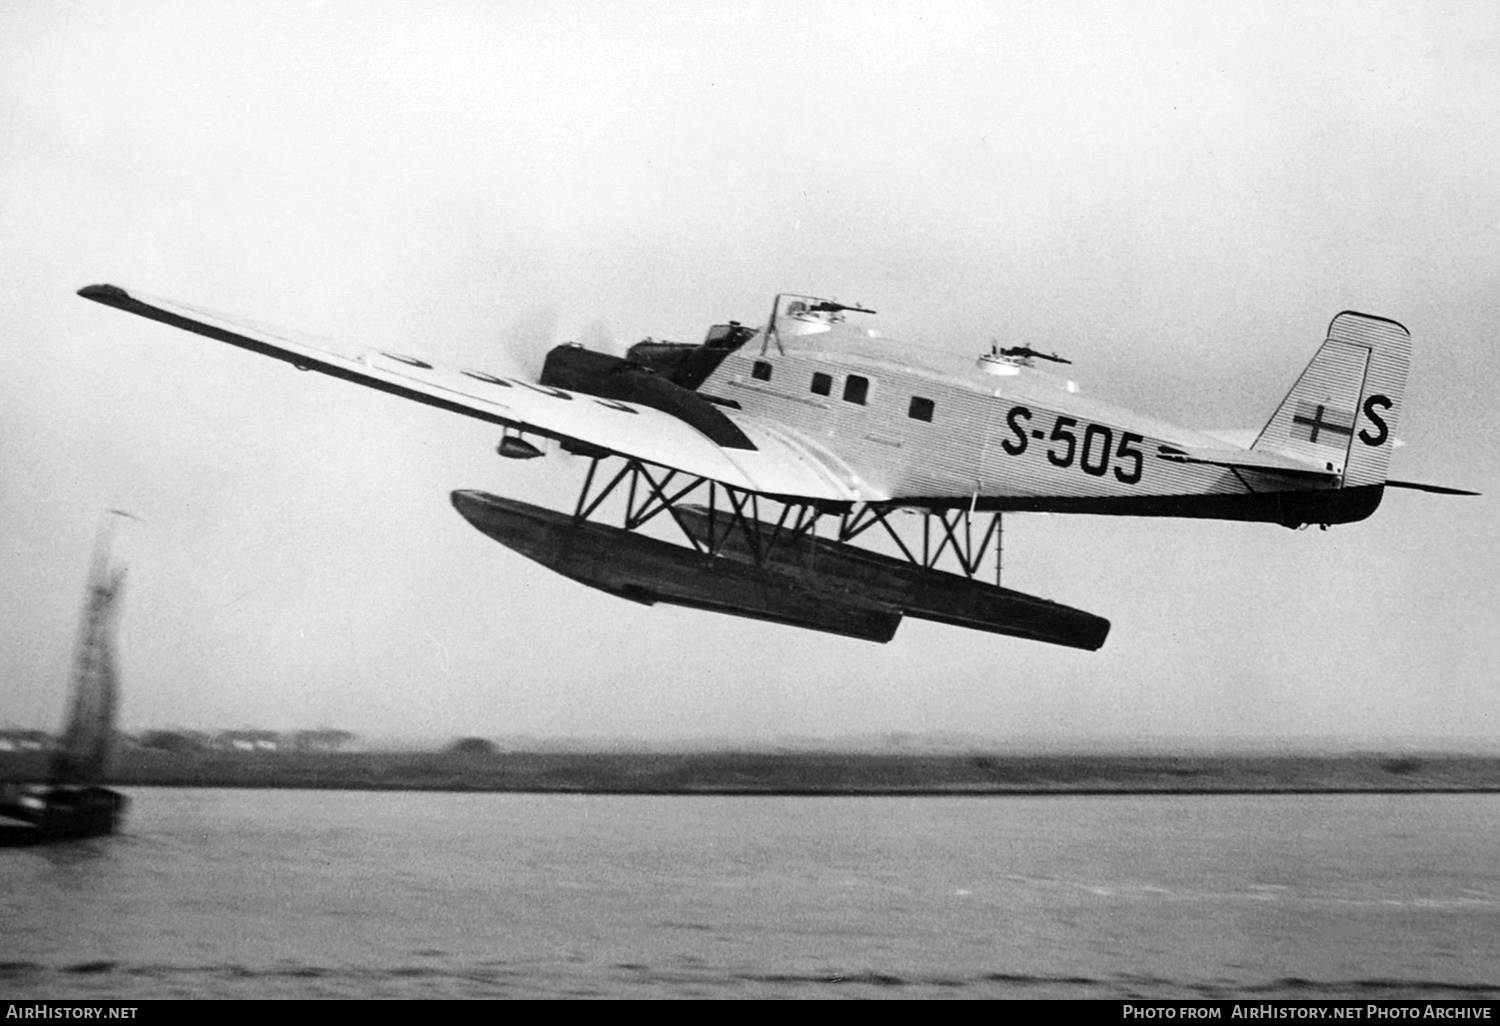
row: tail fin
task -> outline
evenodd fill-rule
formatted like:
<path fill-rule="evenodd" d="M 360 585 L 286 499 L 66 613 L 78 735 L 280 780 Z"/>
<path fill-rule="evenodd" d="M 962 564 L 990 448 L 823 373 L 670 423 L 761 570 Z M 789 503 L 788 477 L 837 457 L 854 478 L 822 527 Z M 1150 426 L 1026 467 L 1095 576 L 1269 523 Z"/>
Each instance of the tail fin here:
<path fill-rule="evenodd" d="M 1402 404 L 1412 346 L 1407 328 L 1393 320 L 1347 311 L 1333 318 L 1325 341 L 1252 446 L 1252 450 L 1271 452 L 1312 460 L 1342 474 L 1343 488 L 1384 484 Z"/>

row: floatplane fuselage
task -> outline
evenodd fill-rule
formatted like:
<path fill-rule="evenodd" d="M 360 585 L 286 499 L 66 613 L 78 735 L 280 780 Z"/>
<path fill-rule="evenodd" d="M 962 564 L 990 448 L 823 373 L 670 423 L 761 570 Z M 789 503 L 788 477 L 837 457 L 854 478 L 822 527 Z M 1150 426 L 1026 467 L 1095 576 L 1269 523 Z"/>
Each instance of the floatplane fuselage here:
<path fill-rule="evenodd" d="M 453 492 L 453 504 L 474 526 L 501 543 L 579 582 L 638 602 L 679 604 L 878 641 L 890 640 L 904 615 L 1086 649 L 1102 646 L 1110 625 L 1101 617 L 998 586 L 999 517 L 1007 511 L 1261 520 L 1291 527 L 1348 523 L 1370 516 L 1389 486 L 1456 492 L 1387 478 L 1410 359 L 1410 335 L 1396 321 L 1348 311 L 1335 317 L 1319 350 L 1248 446 L 1093 400 L 1048 366 L 1069 361 L 1022 346 L 998 348 L 970 360 L 896 342 L 847 320 L 868 310 L 816 297 L 779 295 L 763 328 L 716 324 L 699 345 L 645 340 L 620 357 L 569 344 L 552 349 L 537 382 L 473 369 L 445 370 L 419 356 L 385 351 L 342 352 L 171 301 L 150 299 L 113 286 L 89 286 L 82 296 L 286 362 L 502 426 L 499 454 L 516 459 L 541 456 L 549 442 L 591 461 L 574 511 L 557 512 L 470 489 Z M 896 556 L 852 543 L 878 525 Z M 639 532 L 657 518 L 676 526 L 677 544 Z M 895 529 L 897 512 L 920 514 L 920 538 Z M 619 527 L 601 522 L 610 497 L 623 511 Z M 989 584 L 981 566 L 994 543 L 997 581 Z"/>

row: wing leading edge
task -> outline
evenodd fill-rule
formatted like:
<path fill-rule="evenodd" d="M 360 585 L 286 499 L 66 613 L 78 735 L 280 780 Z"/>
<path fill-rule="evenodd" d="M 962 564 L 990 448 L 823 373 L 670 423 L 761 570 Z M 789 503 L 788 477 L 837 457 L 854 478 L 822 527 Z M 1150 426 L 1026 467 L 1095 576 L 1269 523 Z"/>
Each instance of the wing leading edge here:
<path fill-rule="evenodd" d="M 688 424 L 660 410 L 638 404 L 605 399 L 475 370 L 448 370 L 412 355 L 376 350 L 340 352 L 285 331 L 231 318 L 217 313 L 103 284 L 87 286 L 77 293 L 84 298 L 316 372 L 497 425 L 635 458 L 746 490 L 798 499 L 845 502 L 881 497 L 862 494 L 853 482 L 844 479 L 803 440 L 790 438 L 745 415 L 734 416 L 756 447 L 728 452 Z"/>

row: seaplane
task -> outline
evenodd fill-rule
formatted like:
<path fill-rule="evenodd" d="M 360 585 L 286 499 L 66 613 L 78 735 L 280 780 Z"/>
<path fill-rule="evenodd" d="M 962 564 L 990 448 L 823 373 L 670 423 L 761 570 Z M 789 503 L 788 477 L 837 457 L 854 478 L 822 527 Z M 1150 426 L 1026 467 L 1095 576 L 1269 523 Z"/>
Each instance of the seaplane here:
<path fill-rule="evenodd" d="M 455 510 L 489 538 L 579 583 L 636 602 L 673 604 L 877 642 L 891 641 L 904 617 L 1086 650 L 1100 649 L 1111 627 L 1104 617 L 1002 586 L 1003 514 L 1021 512 L 1223 519 L 1325 527 L 1367 519 L 1390 487 L 1469 496 L 1477 493 L 1387 478 L 1411 355 L 1410 333 L 1393 319 L 1346 311 L 1334 317 L 1319 348 L 1259 433 L 1244 445 L 1086 397 L 1059 369 L 1068 359 L 1022 345 L 992 346 L 972 359 L 889 339 L 865 325 L 869 308 L 811 296 L 778 294 L 760 328 L 731 321 L 710 327 L 702 343 L 641 341 L 619 356 L 569 343 L 552 348 L 536 381 L 471 367 L 444 368 L 413 352 L 344 349 L 106 283 L 79 289 L 81 297 L 290 364 L 495 425 L 499 456 L 520 461 L 561 452 L 589 461 L 574 509 L 558 511 L 467 488 L 450 493 Z"/>

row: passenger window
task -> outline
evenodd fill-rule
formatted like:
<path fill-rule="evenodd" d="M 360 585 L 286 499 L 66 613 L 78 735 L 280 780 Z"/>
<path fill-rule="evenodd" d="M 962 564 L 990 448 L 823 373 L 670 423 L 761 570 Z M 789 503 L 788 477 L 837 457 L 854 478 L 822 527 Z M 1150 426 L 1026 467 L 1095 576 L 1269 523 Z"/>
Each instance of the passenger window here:
<path fill-rule="evenodd" d="M 913 396 L 911 400 L 908 414 L 910 418 L 926 422 L 932 422 L 935 408 L 934 401 L 926 398 Z"/>
<path fill-rule="evenodd" d="M 812 375 L 811 390 L 814 394 L 826 396 L 830 395 L 832 381 L 831 376 L 825 373 L 817 372 Z"/>
<path fill-rule="evenodd" d="M 869 387 L 869 380 L 863 376 L 855 375 L 850 375 L 846 378 L 843 395 L 843 399 L 847 402 L 862 405 L 866 404 Z"/>
<path fill-rule="evenodd" d="M 772 374 L 772 366 L 768 361 L 759 360 L 754 362 L 752 370 L 752 377 L 757 380 L 767 381 L 771 380 Z"/>

